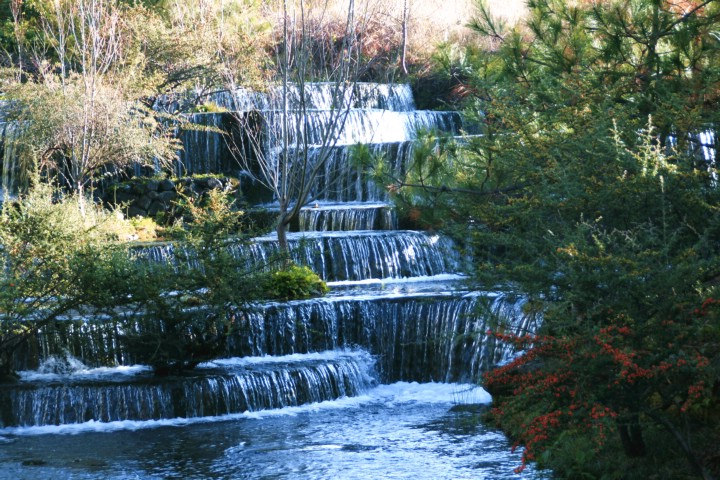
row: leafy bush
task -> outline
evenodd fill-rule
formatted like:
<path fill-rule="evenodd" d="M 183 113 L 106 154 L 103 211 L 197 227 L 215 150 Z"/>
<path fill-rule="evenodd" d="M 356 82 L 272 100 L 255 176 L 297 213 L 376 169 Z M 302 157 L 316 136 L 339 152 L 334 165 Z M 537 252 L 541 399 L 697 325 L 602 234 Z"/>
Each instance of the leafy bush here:
<path fill-rule="evenodd" d="M 183 249 L 193 256 L 175 265 L 140 261 L 131 254 L 122 234 L 132 230 L 131 223 L 115 213 L 104 211 L 87 202 L 81 204 L 76 197 L 64 197 L 48 186 L 41 184 L 17 203 L 6 203 L 0 214 L 0 251 L 5 268 L 0 270 L 0 381 L 14 378 L 17 352 L 32 350 L 27 347 L 39 333 L 50 335 L 63 324 L 57 318 L 67 315 L 83 315 L 90 318 L 100 314 L 119 322 L 125 335 L 122 341 L 134 360 L 151 365 L 158 374 L 178 373 L 223 352 L 225 338 L 231 329 L 230 312 L 248 300 L 259 297 L 258 288 L 262 285 L 243 268 L 243 259 L 234 258 L 227 247 L 229 229 L 236 225 L 240 213 L 231 209 L 222 192 L 210 192 L 206 207 L 193 209 L 192 219 L 183 229 Z M 134 229 L 149 228 L 148 220 L 135 220 Z"/>
<path fill-rule="evenodd" d="M 227 112 L 227 109 L 212 102 L 207 102 L 202 104 L 196 105 L 191 111 L 191 113 L 220 113 Z"/>
<path fill-rule="evenodd" d="M 121 289 L 123 274 L 130 262 L 126 249 L 117 242 L 116 217 L 87 203 L 84 207 L 77 197 L 62 197 L 50 187 L 40 184 L 31 192 L 21 197 L 20 202 L 4 204 L 0 216 L 0 250 L 4 267 L 0 271 L 0 381 L 13 377 L 14 353 L 41 329 L 50 327 L 60 316 L 72 313 L 90 313 L 115 305 L 123 296 Z"/>
<path fill-rule="evenodd" d="M 127 330 L 121 337 L 121 341 L 134 360 L 151 366 L 155 374 L 160 376 L 178 374 L 192 369 L 200 363 L 222 355 L 226 347 L 226 339 L 232 328 L 231 315 L 224 315 L 216 305 L 193 307 L 189 306 L 183 297 L 173 298 L 161 294 L 146 298 L 142 304 L 145 316 L 141 322 L 140 331 L 131 332 Z"/>
<path fill-rule="evenodd" d="M 133 228 L 134 232 L 134 238 L 140 241 L 144 241 L 157 240 L 159 227 L 154 219 L 146 217 L 134 217 L 129 220 L 130 224 Z"/>
<path fill-rule="evenodd" d="M 286 300 L 305 299 L 325 295 L 329 290 L 325 282 L 314 272 L 306 266 L 291 265 L 288 268 L 271 273 L 266 280 L 264 286 L 264 294 L 270 298 Z"/>

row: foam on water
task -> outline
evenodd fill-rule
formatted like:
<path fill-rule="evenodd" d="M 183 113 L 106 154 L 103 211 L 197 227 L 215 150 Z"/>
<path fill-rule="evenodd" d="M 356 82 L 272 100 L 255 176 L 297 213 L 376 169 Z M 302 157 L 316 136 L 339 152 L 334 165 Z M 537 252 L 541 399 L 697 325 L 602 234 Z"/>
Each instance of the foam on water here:
<path fill-rule="evenodd" d="M 71 378 L 75 380 L 93 380 L 110 379 L 114 377 L 126 377 L 149 373 L 152 369 L 148 366 L 144 365 L 133 365 L 129 366 L 105 367 L 79 369 L 64 373 L 48 372 L 40 370 L 34 371 L 22 371 L 18 372 L 21 382 L 48 382 L 64 380 Z"/>
<path fill-rule="evenodd" d="M 380 285 L 407 284 L 415 283 L 448 282 L 464 280 L 471 278 L 466 275 L 462 274 L 442 274 L 423 276 L 408 277 L 398 278 L 392 277 L 380 279 L 370 279 L 346 281 L 336 281 L 326 282 L 329 287 L 353 286 Z"/>
<path fill-rule="evenodd" d="M 303 363 L 319 361 L 325 362 L 348 358 L 353 358 L 359 360 L 364 360 L 369 359 L 369 353 L 359 350 L 329 350 L 323 352 L 301 353 L 275 356 L 267 355 L 259 356 L 237 357 L 218 359 L 199 364 L 196 368 L 202 369 L 224 367 L 244 367 L 256 365 L 270 365 L 275 364 L 286 365 L 296 363 Z"/>
<path fill-rule="evenodd" d="M 309 300 L 296 300 L 280 302 L 266 302 L 261 304 L 266 306 L 275 305 L 284 305 L 289 306 L 305 304 L 310 302 L 331 304 L 334 303 L 352 301 L 371 301 L 383 299 L 411 299 L 434 298 L 448 298 L 453 297 L 468 298 L 480 296 L 482 292 L 460 292 L 451 289 L 443 290 L 419 291 L 408 291 L 404 289 L 386 289 L 388 290 L 361 292 L 356 291 L 350 292 L 346 295 L 334 295 L 316 298 Z"/>
<path fill-rule="evenodd" d="M 312 202 L 312 200 L 308 202 L 308 206 L 304 207 L 306 209 L 312 209 L 317 208 L 327 210 L 341 210 L 352 209 L 356 210 L 384 208 L 394 208 L 391 204 L 384 202 L 346 202 L 342 203 L 323 201 Z"/>

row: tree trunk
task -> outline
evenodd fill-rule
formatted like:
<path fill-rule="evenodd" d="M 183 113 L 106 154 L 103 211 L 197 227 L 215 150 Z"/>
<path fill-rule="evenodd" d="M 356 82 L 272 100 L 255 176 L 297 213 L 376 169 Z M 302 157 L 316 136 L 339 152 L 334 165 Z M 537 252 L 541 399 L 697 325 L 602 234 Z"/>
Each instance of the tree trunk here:
<path fill-rule="evenodd" d="M 280 251 L 283 255 L 287 256 L 289 249 L 287 237 L 288 223 L 285 222 L 285 217 L 281 216 L 276 225 L 276 231 L 278 239 L 279 247 Z"/>
<path fill-rule="evenodd" d="M 79 210 L 82 218 L 86 218 L 86 202 L 84 186 L 82 182 L 78 181 L 75 185 L 75 191 L 76 191 Z"/>
<path fill-rule="evenodd" d="M 17 47 L 17 51 L 18 57 L 17 61 L 18 69 L 18 75 L 17 80 L 22 82 L 23 72 L 23 57 L 24 53 L 23 51 L 24 35 L 21 30 L 22 12 L 22 0 L 11 0 L 10 5 L 11 13 L 13 17 L 13 30 Z"/>
<path fill-rule="evenodd" d="M 3 351 L 7 348 L 0 346 L 0 384 L 5 383 L 13 383 L 19 379 L 19 377 L 15 371 L 14 366 L 14 360 L 12 355 L 12 351 Z"/>
<path fill-rule="evenodd" d="M 626 455 L 631 458 L 644 457 L 646 454 L 646 448 L 642 434 L 642 428 L 639 422 L 639 417 L 636 413 L 629 417 L 625 423 L 618 423 L 618 430 L 623 447 Z"/>
<path fill-rule="evenodd" d="M 280 211 L 278 215 L 275 228 L 278 240 L 279 252 L 283 259 L 281 259 L 283 266 L 287 267 L 289 263 L 289 247 L 287 237 L 288 228 L 291 220 L 291 213 L 288 212 L 288 204 L 281 198 L 279 207 Z"/>
<path fill-rule="evenodd" d="M 407 54 L 408 32 L 409 6 L 409 0 L 404 0 L 403 7 L 402 34 L 402 51 L 401 64 L 403 73 L 407 76 L 408 74 L 407 63 Z"/>

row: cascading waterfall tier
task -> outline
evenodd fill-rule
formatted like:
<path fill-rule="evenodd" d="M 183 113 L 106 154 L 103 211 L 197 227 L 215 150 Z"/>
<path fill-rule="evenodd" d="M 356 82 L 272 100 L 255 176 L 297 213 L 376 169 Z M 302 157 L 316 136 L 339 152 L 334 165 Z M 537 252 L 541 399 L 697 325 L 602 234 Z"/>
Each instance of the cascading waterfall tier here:
<path fill-rule="evenodd" d="M 377 368 L 383 382 L 406 381 L 437 382 L 476 381 L 482 373 L 506 356 L 505 347 L 496 345 L 494 338 L 487 337 L 486 330 L 501 318 L 520 334 L 532 328 L 531 319 L 520 312 L 519 303 L 493 293 L 440 292 L 436 291 L 414 293 L 398 292 L 389 287 L 389 291 L 360 294 L 353 292 L 347 296 L 307 301 L 265 304 L 247 312 L 242 318 L 238 332 L 229 339 L 229 349 L 252 355 L 266 354 L 279 355 L 295 352 L 323 350 L 358 345 L 377 356 Z"/>
<path fill-rule="evenodd" d="M 406 141 L 415 138 L 419 132 L 434 130 L 455 134 L 459 133 L 462 123 L 460 113 L 450 111 L 422 111 L 400 112 L 376 109 L 359 109 L 340 112 L 329 110 L 312 110 L 300 112 L 290 111 L 287 120 L 290 127 L 288 141 L 289 145 L 296 149 L 312 146 L 325 145 L 332 147 L 338 145 L 353 145 L 359 143 L 385 143 Z M 271 144 L 280 145 L 284 115 L 282 111 L 269 110 L 261 112 L 267 129 L 267 141 Z M 332 122 L 337 122 L 338 128 L 327 127 Z"/>
<path fill-rule="evenodd" d="M 456 272 L 460 266 L 460 259 L 453 249 L 452 242 L 445 238 L 413 231 L 364 231 L 336 232 L 331 231 L 293 233 L 287 234 L 291 258 L 295 263 L 309 266 L 322 278 L 327 281 L 359 280 L 427 276 Z M 227 246 L 235 258 L 244 260 L 248 271 L 275 266 L 281 253 L 275 235 L 259 237 L 248 243 L 229 242 Z M 179 258 L 192 260 L 192 252 L 183 251 L 179 256 L 176 249 L 184 247 L 169 243 L 139 247 L 135 250 L 139 257 L 152 261 L 176 264 Z"/>
<path fill-rule="evenodd" d="M 367 82 L 359 82 L 351 86 L 326 82 L 305 83 L 301 96 L 301 88 L 292 84 L 288 86 L 287 97 L 288 109 L 298 109 L 302 107 L 311 109 L 354 108 L 367 108 L 400 111 L 411 111 L 416 109 L 411 88 L 408 84 L 383 84 Z M 206 102 L 212 103 L 223 110 L 243 112 L 245 111 L 278 109 L 282 102 L 283 90 L 280 85 L 272 85 L 264 93 L 240 87 L 231 92 L 227 90 L 211 93 L 205 96 Z M 196 103 L 197 93 L 188 95 L 172 97 L 164 96 L 158 99 L 154 108 L 167 112 L 183 111 Z"/>
<path fill-rule="evenodd" d="M 306 152 L 312 165 L 318 162 L 319 157 L 324 156 L 323 167 L 312 181 L 313 188 L 310 193 L 310 198 L 321 201 L 332 202 L 385 202 L 390 199 L 386 187 L 379 184 L 364 173 L 367 167 L 363 162 L 373 160 L 359 158 L 356 145 L 336 145 L 331 147 L 307 147 Z M 414 149 L 412 140 L 378 143 L 364 143 L 363 147 L 372 158 L 382 158 L 390 171 L 395 172 L 399 177 L 407 170 L 412 158 Z"/>
<path fill-rule="evenodd" d="M 329 110 L 289 111 L 287 121 L 289 126 L 288 143 L 291 148 L 288 153 L 292 158 L 301 156 L 307 150 L 310 161 L 316 161 L 319 151 L 338 156 L 332 150 L 342 146 L 349 147 L 356 144 L 377 144 L 406 142 L 414 138 L 418 132 L 435 130 L 457 135 L 462 127 L 462 117 L 456 112 L 418 111 L 395 111 L 375 109 L 359 109 L 340 112 Z M 236 156 L 247 157 L 251 159 L 264 155 L 270 164 L 274 157 L 283 154 L 277 146 L 282 144 L 284 116 L 281 110 L 264 110 L 256 113 L 234 112 L 189 114 L 188 121 L 195 126 L 183 128 L 178 134 L 183 143 L 183 150 L 178 152 L 179 160 L 175 169 L 178 175 L 206 173 L 228 173 L 237 172 L 242 164 Z M 327 127 L 334 122 L 338 127 Z M 325 148 L 319 149 L 322 144 Z"/>
<path fill-rule="evenodd" d="M 459 258 L 455 255 L 450 242 L 442 237 L 411 231 L 354 231 L 352 232 L 315 232 L 293 233 L 288 235 L 288 241 L 291 252 L 291 256 L 296 263 L 309 266 L 326 281 L 360 280 L 376 278 L 394 278 L 426 276 L 455 272 L 459 265 Z M 269 264 L 272 258 L 279 254 L 279 246 L 274 236 L 256 238 L 251 244 L 242 247 L 236 255 L 250 254 L 253 264 Z"/>
<path fill-rule="evenodd" d="M 315 203 L 315 205 L 301 210 L 298 223 L 298 230 L 302 232 L 323 231 L 385 230 L 392 230 L 397 229 L 397 219 L 394 210 L 391 205 L 383 203 L 365 203 L 325 204 Z"/>
<path fill-rule="evenodd" d="M 13 122 L 4 122 L 0 120 L 0 165 L 1 169 L 0 192 L 0 202 L 5 200 L 6 195 L 11 195 L 16 191 L 18 182 L 17 175 L 19 159 L 17 153 L 17 147 L 15 140 L 19 132 L 18 125 Z M 0 112 L 3 111 L 0 104 Z"/>
<path fill-rule="evenodd" d="M 408 86 L 360 84 L 344 96 L 333 95 L 333 84 L 313 84 L 290 92 L 288 117 L 290 146 L 285 154 L 307 158 L 311 164 L 325 160 L 324 168 L 313 181 L 314 190 L 288 240 L 293 262 L 309 266 L 331 285 L 331 294 L 324 298 L 286 302 L 263 302 L 229 308 L 221 326 L 231 325 L 222 358 L 183 376 L 156 378 L 144 367 L 130 375 L 117 375 L 117 367 L 137 363 L 123 339 L 130 335 L 156 332 L 158 320 L 127 312 L 112 317 L 61 319 L 43 328 L 16 358 L 18 366 L 28 369 L 67 353 L 93 368 L 116 368 L 110 373 L 56 372 L 50 375 L 26 374 L 17 385 L 0 387 L 3 426 L 38 425 L 219 416 L 358 395 L 375 381 L 476 382 L 481 373 L 507 356 L 509 349 L 485 333 L 502 320 L 509 330 L 523 333 L 534 328 L 531 317 L 522 314 L 521 301 L 495 293 L 473 291 L 458 280 L 464 261 L 447 238 L 414 231 L 399 231 L 386 191 L 367 178 L 354 150 L 357 141 L 373 156 L 383 157 L 389 169 L 402 174 L 413 159 L 413 138 L 424 129 L 456 134 L 463 128 L 460 115 L 454 112 L 416 112 Z M 247 92 L 210 98 L 235 112 L 191 115 L 190 120 L 199 127 L 178 132 L 185 145 L 177 170 L 178 174 L 236 171 L 242 167 L 230 153 L 270 158 L 280 154 L 277 131 L 286 123 L 271 90 L 267 95 Z M 272 267 L 281 252 L 275 235 L 266 235 L 248 242 L 228 239 L 226 246 L 248 271 Z M 136 247 L 138 261 L 169 263 L 196 262 L 193 252 L 181 244 L 167 243 Z M 341 112 L 341 129 L 328 134 L 327 119 Z M 250 149 L 250 134 L 241 130 L 251 127 L 261 142 Z M 271 199 L 256 195 L 271 214 Z"/>
<path fill-rule="evenodd" d="M 183 175 L 198 173 L 237 173 L 247 162 L 237 160 L 242 157 L 251 163 L 261 155 L 271 164 L 273 156 L 286 155 L 304 157 L 306 153 L 311 163 L 328 154 L 335 158 L 348 155 L 330 151 L 359 143 L 379 145 L 410 141 L 421 131 L 438 131 L 456 135 L 464 126 L 459 112 L 415 111 L 411 88 L 404 84 L 385 84 L 361 83 L 351 88 L 342 88 L 330 83 L 305 84 L 302 93 L 297 86 L 290 85 L 285 98 L 287 102 L 287 116 L 281 107 L 283 96 L 281 87 L 271 87 L 267 93 L 252 92 L 241 88 L 232 95 L 228 92 L 216 92 L 208 98 L 225 112 L 187 114 L 188 123 L 195 126 L 182 129 L 178 134 L 184 146 L 176 166 L 176 174 Z M 157 108 L 174 111 L 181 107 L 178 102 L 165 99 Z M 290 149 L 284 153 L 280 150 L 285 135 Z M 336 196 L 336 200 L 347 200 Z"/>
<path fill-rule="evenodd" d="M 301 405 L 357 395 L 374 384 L 372 358 L 362 351 L 343 351 L 273 358 L 260 358 L 226 359 L 202 365 L 192 374 L 180 377 L 162 378 L 152 377 L 146 368 L 104 369 L 87 370 L 62 374 L 48 374 L 25 372 L 19 383 L 11 388 L 0 387 L 0 404 L 3 408 L 0 417 L 0 427 L 58 425 L 98 421 L 103 422 L 156 420 L 160 419 L 209 417 Z"/>
<path fill-rule="evenodd" d="M 309 198 L 315 201 L 326 202 L 389 202 L 388 186 L 380 184 L 366 173 L 373 169 L 375 160 L 382 160 L 385 169 L 397 178 L 401 178 L 411 167 L 416 155 L 416 140 L 401 140 L 389 142 L 364 142 L 360 144 L 325 146 L 306 146 L 302 151 L 302 155 L 307 155 L 309 165 L 315 165 L 321 163 L 322 167 L 312 180 Z M 458 143 L 466 142 L 471 136 L 462 137 L 454 135 L 453 140 Z M 291 155 L 300 155 L 295 152 L 295 147 L 289 146 Z"/>
<path fill-rule="evenodd" d="M 328 110 L 333 108 L 380 109 L 394 111 L 415 111 L 415 105 L 411 89 L 408 84 L 385 84 L 358 82 L 350 88 L 327 82 L 304 84 L 304 93 L 296 86 L 290 86 L 288 93 L 288 108 L 293 109 L 303 108 Z M 256 105 L 255 109 L 267 109 L 276 108 L 282 102 L 282 86 L 275 86 L 266 95 L 264 104 Z M 234 98 L 243 98 L 243 92 L 239 92 Z"/>
<path fill-rule="evenodd" d="M 484 333 L 502 320 L 510 331 L 521 334 L 534 329 L 533 319 L 520 311 L 522 302 L 498 294 L 456 291 L 457 282 L 445 283 L 429 277 L 428 282 L 378 282 L 373 285 L 349 289 L 333 286 L 337 293 L 329 297 L 302 301 L 262 303 L 230 313 L 234 318 L 234 324 L 226 343 L 225 355 L 232 357 L 282 355 L 361 347 L 377 357 L 377 369 L 382 381 L 475 381 L 482 372 L 507 356 L 509 349 Z M 149 319 L 131 316 L 122 321 L 61 321 L 41 332 L 35 349 L 46 359 L 66 352 L 91 366 L 123 364 L 130 365 L 136 361 L 125 349 L 120 336 L 127 332 L 142 334 Z"/>
<path fill-rule="evenodd" d="M 209 114 L 205 113 L 189 114 L 187 120 L 194 127 L 178 130 L 177 135 L 184 148 L 178 153 L 178 159 L 174 167 L 174 174 L 179 177 L 191 174 L 204 174 L 224 172 L 236 172 L 238 169 L 236 161 L 231 153 L 232 142 L 226 135 L 226 132 L 231 132 L 235 121 L 234 117 L 228 113 Z"/>

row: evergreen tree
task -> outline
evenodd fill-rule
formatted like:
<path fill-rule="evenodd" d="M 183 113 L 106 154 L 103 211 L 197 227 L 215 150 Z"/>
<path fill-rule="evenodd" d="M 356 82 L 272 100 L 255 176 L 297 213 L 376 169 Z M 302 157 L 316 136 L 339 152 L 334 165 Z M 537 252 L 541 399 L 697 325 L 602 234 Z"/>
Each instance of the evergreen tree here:
<path fill-rule="evenodd" d="M 711 1 L 677 2 L 650 0 L 580 1 L 530 0 L 528 22 L 510 30 L 490 15 L 482 3 L 472 27 L 497 48 L 476 56 L 467 111 L 481 120 L 485 134 L 458 145 L 434 138 L 416 151 L 415 162 L 404 177 L 392 179 L 391 190 L 429 226 L 454 231 L 474 254 L 477 278 L 527 297 L 528 307 L 544 316 L 542 331 L 524 338 L 504 337 L 501 324 L 492 333 L 526 348 L 526 355 L 488 376 L 488 385 L 497 395 L 494 417 L 526 446 L 526 459 L 540 458 L 565 476 L 618 474 L 621 467 L 623 478 L 646 478 L 642 461 L 616 462 L 614 447 L 623 450 L 628 458 L 651 458 L 646 465 L 676 457 L 686 458 L 695 473 L 709 479 L 718 474 L 716 450 L 720 380 L 720 332 L 718 303 L 720 204 L 715 154 L 700 143 L 712 143 L 718 120 L 720 3 Z"/>

